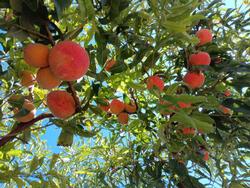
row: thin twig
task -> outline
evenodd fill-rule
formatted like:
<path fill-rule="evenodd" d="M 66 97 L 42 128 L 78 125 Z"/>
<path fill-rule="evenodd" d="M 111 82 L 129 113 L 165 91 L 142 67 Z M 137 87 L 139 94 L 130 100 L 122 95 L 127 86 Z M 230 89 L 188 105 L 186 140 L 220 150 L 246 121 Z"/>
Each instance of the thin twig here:
<path fill-rule="evenodd" d="M 26 144 L 28 144 L 28 142 L 23 139 L 19 137 L 14 137 L 17 139 L 21 141 Z"/>
<path fill-rule="evenodd" d="M 129 90 L 131 97 L 132 98 L 134 102 L 136 107 L 136 111 L 137 111 L 139 107 L 138 106 L 137 100 L 136 99 L 134 95 L 134 93 L 131 87 Z"/>
<path fill-rule="evenodd" d="M 39 127 L 31 129 L 31 131 L 39 130 L 50 126 L 55 125 L 52 123 L 50 124 L 49 124 Z"/>
<path fill-rule="evenodd" d="M 45 26 L 48 36 L 48 37 L 52 46 L 56 45 L 55 44 L 55 42 L 51 33 L 48 26 L 48 24 L 47 22 Z"/>
<path fill-rule="evenodd" d="M 23 30 L 24 31 L 29 32 L 27 33 L 31 34 L 35 36 L 38 36 L 45 39 L 49 40 L 49 38 L 45 35 L 42 34 L 28 29 L 17 24 L 13 25 Z"/>
<path fill-rule="evenodd" d="M 74 87 L 73 88 L 72 82 L 67 82 L 69 87 L 70 93 L 72 94 L 72 98 L 73 97 L 76 104 L 76 113 L 78 113 L 81 109 L 81 104 L 78 96 L 77 95 L 77 94 Z"/>
<path fill-rule="evenodd" d="M 186 61 L 187 62 L 186 67 L 189 71 L 190 70 L 189 61 L 189 53 L 187 49 L 184 49 Z"/>
<path fill-rule="evenodd" d="M 200 92 L 200 94 L 204 94 L 208 92 L 208 91 L 212 91 L 218 84 L 224 81 L 231 76 L 227 75 L 225 76 L 224 77 L 217 80 L 214 84 L 209 87 L 206 88 Z"/>

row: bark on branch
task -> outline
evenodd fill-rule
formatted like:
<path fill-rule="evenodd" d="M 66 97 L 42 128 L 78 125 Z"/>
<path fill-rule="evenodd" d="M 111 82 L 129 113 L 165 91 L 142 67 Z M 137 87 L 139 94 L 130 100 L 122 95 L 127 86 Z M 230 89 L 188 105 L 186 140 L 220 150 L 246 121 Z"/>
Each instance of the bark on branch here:
<path fill-rule="evenodd" d="M 72 82 L 67 82 L 69 87 L 69 91 L 72 95 L 72 97 L 73 97 L 76 104 L 76 113 L 80 112 L 81 110 L 81 104 L 78 96 L 77 95 L 77 94 L 74 87 L 73 88 Z"/>
<path fill-rule="evenodd" d="M 42 114 L 38 116 L 32 120 L 28 122 L 18 124 L 16 128 L 14 128 L 11 132 L 4 136 L 0 138 L 0 147 L 4 146 L 7 143 L 11 141 L 15 138 L 16 138 L 17 135 L 21 133 L 26 129 L 30 127 L 35 123 L 43 119 L 48 118 L 54 117 L 53 114 Z"/>

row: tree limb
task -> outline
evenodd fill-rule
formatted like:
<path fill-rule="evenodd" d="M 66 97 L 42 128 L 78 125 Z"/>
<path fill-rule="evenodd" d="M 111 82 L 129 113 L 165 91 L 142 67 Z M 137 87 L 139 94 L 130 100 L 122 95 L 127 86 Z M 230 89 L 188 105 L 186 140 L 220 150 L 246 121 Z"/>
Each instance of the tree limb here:
<path fill-rule="evenodd" d="M 19 123 L 16 128 L 14 128 L 11 132 L 4 136 L 0 138 L 0 147 L 4 146 L 7 143 L 11 141 L 15 138 L 17 137 L 15 136 L 22 132 L 26 129 L 30 127 L 35 123 L 43 119 L 48 118 L 54 117 L 53 114 L 42 114 L 38 116 L 32 120 L 28 122 L 23 123 Z"/>

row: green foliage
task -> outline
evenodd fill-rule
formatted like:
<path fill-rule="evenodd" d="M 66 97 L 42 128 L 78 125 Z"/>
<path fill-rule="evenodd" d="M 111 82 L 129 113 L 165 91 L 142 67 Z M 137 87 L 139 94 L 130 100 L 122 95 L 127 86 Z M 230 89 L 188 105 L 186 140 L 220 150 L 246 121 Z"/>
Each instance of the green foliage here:
<path fill-rule="evenodd" d="M 249 187 L 250 127 L 249 77 L 250 43 L 249 16 L 250 8 L 247 2 L 239 7 L 227 9 L 221 0 L 95 0 L 56 0 L 52 1 L 34 0 L 16 0 L 4 1 L 0 0 L 0 77 L 0 143 L 10 131 L 21 127 L 14 118 L 27 115 L 28 111 L 21 108 L 25 99 L 32 99 L 39 114 L 47 111 L 46 100 L 47 91 L 40 89 L 36 83 L 33 89 L 24 88 L 20 84 L 20 72 L 27 69 L 36 74 L 36 69 L 30 67 L 23 61 L 23 47 L 32 42 L 45 44 L 50 47 L 62 40 L 73 40 L 85 47 L 90 55 L 91 64 L 86 76 L 72 84 L 80 100 L 81 109 L 78 113 L 66 120 L 51 118 L 39 121 L 19 134 L 15 135 L 15 139 L 0 147 L 0 183 L 8 187 L 155 187 L 188 187 L 192 188 L 211 187 Z M 187 56 L 198 51 L 207 51 L 211 57 L 211 65 L 199 68 L 205 73 L 206 81 L 202 88 L 191 90 L 182 82 L 182 78 L 189 69 Z M 129 125 L 119 125 L 116 116 L 101 110 L 98 105 L 108 104 L 103 99 L 111 100 L 117 98 L 127 103 L 135 101 L 138 108 L 136 112 L 129 114 Z M 56 148 L 51 148 L 43 138 L 47 126 L 52 126 L 60 131 Z M 210 28 L 214 37 L 212 42 L 200 47 L 196 46 L 199 41 L 194 33 L 202 28 Z M 146 86 L 146 78 L 156 74 L 164 80 L 165 88 L 163 92 L 159 92 L 156 88 L 149 92 Z M 105 70 L 106 62 L 111 59 L 115 60 L 116 64 L 109 71 Z M 194 128 L 194 134 L 184 134 L 183 128 Z M 221 105 L 232 109 L 232 114 L 223 113 Z M 190 107 L 181 109 L 178 102 L 191 103 Z M 64 81 L 59 88 L 63 90 L 71 90 Z M 17 100 L 11 100 L 11 96 L 18 94 L 24 96 Z M 22 110 L 14 116 L 12 112 L 16 106 Z M 231 96 L 224 95 L 225 90 L 230 90 Z M 210 153 L 207 161 L 206 152 Z M 53 153 L 53 149 L 60 150 Z"/>

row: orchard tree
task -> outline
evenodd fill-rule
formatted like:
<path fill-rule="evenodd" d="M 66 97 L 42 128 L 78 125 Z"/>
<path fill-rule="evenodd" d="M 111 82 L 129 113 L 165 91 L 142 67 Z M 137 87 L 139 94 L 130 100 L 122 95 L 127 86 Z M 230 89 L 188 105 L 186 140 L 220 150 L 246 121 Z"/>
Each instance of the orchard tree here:
<path fill-rule="evenodd" d="M 0 184 L 5 187 L 67 187 L 171 187 L 186 188 L 219 187 L 239 188 L 250 187 L 249 161 L 250 153 L 250 61 L 250 10 L 249 1 L 235 2 L 235 8 L 226 8 L 222 0 L 53 0 L 0 0 L 0 53 L 0 97 Z M 57 127 L 51 135 L 60 131 L 57 144 L 59 152 L 54 152 L 42 137 L 49 126 Z"/>

